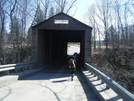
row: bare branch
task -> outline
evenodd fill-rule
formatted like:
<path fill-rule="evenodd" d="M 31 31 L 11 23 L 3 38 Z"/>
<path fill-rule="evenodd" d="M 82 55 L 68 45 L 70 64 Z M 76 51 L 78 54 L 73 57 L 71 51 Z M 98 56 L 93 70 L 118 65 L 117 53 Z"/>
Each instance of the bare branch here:
<path fill-rule="evenodd" d="M 70 9 L 74 7 L 77 1 L 78 0 L 76 0 L 72 1 L 72 3 L 70 5 L 70 6 L 66 12 L 67 14 L 70 10 Z"/>

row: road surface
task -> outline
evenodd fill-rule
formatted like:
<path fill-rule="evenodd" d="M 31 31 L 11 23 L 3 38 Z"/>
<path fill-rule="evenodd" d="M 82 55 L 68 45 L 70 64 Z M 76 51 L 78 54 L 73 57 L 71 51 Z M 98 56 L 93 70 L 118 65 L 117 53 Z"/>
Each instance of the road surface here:
<path fill-rule="evenodd" d="M 78 71 L 75 77 L 74 76 L 74 81 L 71 81 L 70 77 L 70 73 L 67 66 L 68 62 L 67 60 L 62 59 L 62 60 L 46 68 L 41 72 L 25 79 L 26 80 L 20 80 L 12 84 L 0 88 L 0 101 L 99 101 L 95 94 L 81 75 L 80 71 L 79 73 Z"/>

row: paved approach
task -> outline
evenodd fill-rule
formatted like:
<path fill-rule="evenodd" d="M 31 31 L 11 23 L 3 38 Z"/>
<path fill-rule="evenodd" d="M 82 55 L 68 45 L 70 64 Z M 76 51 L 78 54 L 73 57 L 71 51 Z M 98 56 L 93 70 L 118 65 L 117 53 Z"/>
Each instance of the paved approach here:
<path fill-rule="evenodd" d="M 79 73 L 78 71 L 75 77 L 74 76 L 74 81 L 71 81 L 70 78 L 70 73 L 68 69 L 67 63 L 68 62 L 63 60 L 58 62 L 57 62 L 44 70 L 41 72 L 25 79 L 26 80 L 20 80 L 14 83 L 4 87 L 0 88 L 0 101 L 99 101 L 95 94 L 81 75 L 80 71 Z"/>

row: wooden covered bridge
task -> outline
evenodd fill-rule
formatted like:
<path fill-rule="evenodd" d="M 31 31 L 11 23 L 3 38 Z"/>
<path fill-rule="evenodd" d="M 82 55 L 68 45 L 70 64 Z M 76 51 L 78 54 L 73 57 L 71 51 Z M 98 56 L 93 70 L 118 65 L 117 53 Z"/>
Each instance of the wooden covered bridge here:
<path fill-rule="evenodd" d="M 69 16 L 63 13 L 60 13 L 32 27 L 32 56 L 33 62 L 2 65 L 0 67 L 0 72 L 4 72 L 9 75 L 0 76 L 0 101 L 134 101 L 134 95 L 124 88 L 117 83 L 105 74 L 96 68 L 90 65 L 91 58 L 90 60 L 91 54 L 91 34 L 92 28 Z M 63 60 L 67 60 L 65 57 L 67 56 L 67 42 L 80 42 L 80 65 L 79 67 L 83 68 L 84 67 L 88 70 L 79 69 L 76 74 L 73 81 L 70 80 L 70 72 L 66 66 L 67 62 Z M 52 62 L 56 60 L 62 60 L 61 61 Z M 52 64 L 47 66 L 46 64 Z M 39 66 L 41 68 L 35 68 Z M 12 74 L 13 70 L 15 73 Z"/>
<path fill-rule="evenodd" d="M 92 28 L 88 26 L 73 18 L 66 14 L 61 12 L 61 13 L 58 14 L 32 27 L 32 32 L 33 30 L 32 37 L 32 43 L 33 49 L 32 47 L 33 53 L 32 51 L 33 57 L 33 61 L 38 61 L 38 66 L 44 66 L 44 64 L 52 62 L 54 60 L 64 56 L 67 55 L 67 43 L 70 42 L 79 42 L 80 44 L 80 54 L 81 62 L 82 66 L 85 62 L 89 63 L 90 62 L 91 52 L 91 34 Z"/>

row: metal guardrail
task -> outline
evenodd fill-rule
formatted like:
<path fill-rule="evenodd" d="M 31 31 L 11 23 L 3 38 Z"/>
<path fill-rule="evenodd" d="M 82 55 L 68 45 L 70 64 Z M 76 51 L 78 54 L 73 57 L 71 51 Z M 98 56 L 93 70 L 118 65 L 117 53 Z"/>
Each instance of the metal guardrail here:
<path fill-rule="evenodd" d="M 123 100 L 128 101 L 134 101 L 134 95 L 121 86 L 109 77 L 100 71 L 95 68 L 91 65 L 87 63 L 85 63 L 85 67 L 95 74 L 97 76 L 104 82 L 109 86 L 107 87 L 109 87 L 115 91 Z"/>
<path fill-rule="evenodd" d="M 25 62 L 27 63 L 22 63 L 12 64 L 4 65 L 0 65 L 0 71 L 6 71 L 7 73 L 8 74 L 9 74 L 9 70 L 11 70 L 15 69 L 15 71 L 16 73 L 18 69 L 22 69 L 23 72 L 23 68 L 26 67 L 33 66 L 37 65 L 37 62 Z"/>

